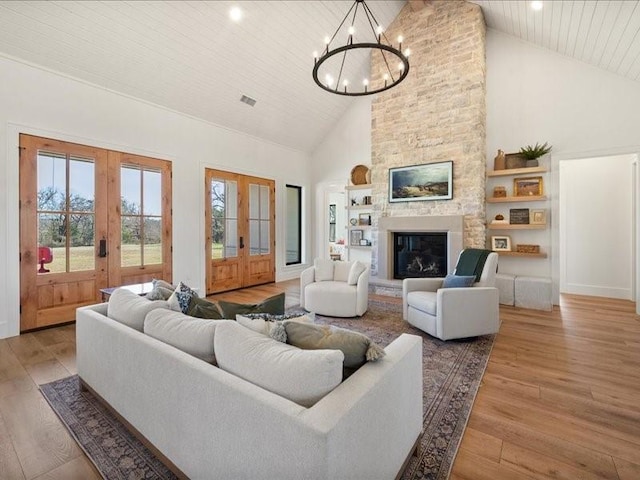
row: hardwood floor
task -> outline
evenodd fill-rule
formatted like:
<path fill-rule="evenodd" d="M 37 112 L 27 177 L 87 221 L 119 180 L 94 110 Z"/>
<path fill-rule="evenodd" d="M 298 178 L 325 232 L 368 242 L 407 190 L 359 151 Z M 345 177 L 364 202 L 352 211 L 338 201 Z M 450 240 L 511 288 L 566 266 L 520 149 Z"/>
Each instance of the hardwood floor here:
<path fill-rule="evenodd" d="M 591 297 L 563 296 L 561 305 L 549 313 L 501 306 L 502 323 L 451 474 L 452 479 L 494 480 L 505 479 L 640 479 L 640 321 L 631 302 Z M 0 340 L 0 480 L 45 479 L 96 479 L 100 477 L 38 391 L 37 385 L 75 373 L 75 327 L 68 325 Z M 298 280 L 294 280 L 215 295 L 208 298 L 242 302 L 255 302 L 280 292 L 285 292 L 287 307 L 299 304 Z M 399 299 L 380 298 L 400 304 Z"/>

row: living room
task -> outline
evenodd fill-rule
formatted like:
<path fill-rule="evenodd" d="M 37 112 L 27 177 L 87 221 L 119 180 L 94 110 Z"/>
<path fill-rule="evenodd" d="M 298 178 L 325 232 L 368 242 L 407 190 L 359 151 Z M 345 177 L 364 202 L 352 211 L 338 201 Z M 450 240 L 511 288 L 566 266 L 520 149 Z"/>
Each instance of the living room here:
<path fill-rule="evenodd" d="M 0 319 L 0 339 L 20 334 L 18 161 L 19 133 L 28 134 L 170 160 L 173 165 L 173 278 L 203 291 L 206 284 L 204 223 L 198 220 L 204 210 L 204 169 L 211 168 L 273 179 L 276 185 L 276 219 L 286 219 L 286 184 L 302 187 L 303 203 L 302 264 L 286 265 L 285 222 L 276 221 L 276 282 L 295 281 L 315 257 L 328 257 L 325 238 L 326 192 L 345 188 L 354 165 L 370 165 L 377 203 L 381 210 L 387 187 L 386 170 L 401 163 L 388 163 L 374 142 L 379 136 L 376 102 L 369 97 L 351 99 L 335 125 L 318 137 L 281 131 L 280 137 L 264 138 L 255 133 L 243 133 L 242 121 L 232 126 L 201 120 L 194 113 L 182 114 L 176 107 L 118 92 L 118 85 L 98 85 L 67 72 L 62 74 L 31 59 L 23 59 L 0 48 L 0 106 L 0 137 L 7 146 L 0 153 L 0 224 L 5 225 L 0 240 L 0 304 L 5 305 L 5 316 Z M 564 52 L 553 51 L 494 28 L 486 28 L 486 64 L 477 67 L 485 76 L 486 98 L 478 100 L 479 109 L 486 108 L 485 125 L 476 127 L 477 149 L 471 154 L 473 165 L 457 163 L 454 167 L 461 172 L 471 168 L 481 177 L 482 186 L 473 191 L 477 202 L 450 202 L 459 206 L 458 212 L 473 218 L 480 224 L 486 220 L 485 171 L 493 169 L 494 156 L 499 149 L 515 153 L 521 146 L 546 141 L 553 146 L 552 156 L 546 160 L 551 171 L 557 171 L 561 160 L 638 153 L 637 126 L 640 122 L 640 90 L 637 81 L 570 57 L 568 53 L 584 46 L 576 37 Z M 559 304 L 559 240 L 550 234 L 547 246 L 551 254 L 546 259 L 534 260 L 510 258 L 500 264 L 501 271 L 553 278 L 554 304 Z M 412 158 L 399 149 L 404 165 L 427 163 L 446 157 L 432 157 L 435 145 L 426 145 Z M 545 186 L 552 218 L 557 214 L 558 187 L 549 175 Z M 484 246 L 486 235 L 483 224 L 480 231 L 468 234 L 466 246 Z M 427 216 L 431 211 L 413 206 L 393 211 Z M 586 44 L 597 55 L 616 42 L 612 40 L 600 46 Z M 478 17 L 478 5 L 497 2 L 477 2 L 459 8 L 473 10 Z M 312 125 L 305 113 L 299 113 L 299 124 Z M 637 416 L 621 430 L 637 428 Z M 574 8 L 574 2 L 552 2 L 565 4 L 564 9 Z M 5 35 L 16 34 L 6 22 Z M 408 78 L 406 84 L 414 88 L 416 79 Z M 419 58 L 415 45 L 411 46 L 414 58 Z M 422 122 L 419 115 L 407 121 Z M 637 356 L 627 360 L 637 366 Z M 398 118 L 398 129 L 407 128 Z M 425 15 L 420 9 L 412 15 Z M 248 126 L 257 120 L 244 120 Z M 446 155 L 445 147 L 437 155 Z M 443 110 L 450 108 L 442 101 Z"/>

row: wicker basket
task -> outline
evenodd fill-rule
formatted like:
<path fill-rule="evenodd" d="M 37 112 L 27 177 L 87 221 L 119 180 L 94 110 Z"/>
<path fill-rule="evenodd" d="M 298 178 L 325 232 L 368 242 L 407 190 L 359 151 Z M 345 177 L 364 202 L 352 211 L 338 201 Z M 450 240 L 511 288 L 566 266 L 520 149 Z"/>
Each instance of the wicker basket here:
<path fill-rule="evenodd" d="M 540 253 L 540 246 L 538 245 L 526 244 L 518 244 L 516 247 L 516 252 L 523 253 Z"/>

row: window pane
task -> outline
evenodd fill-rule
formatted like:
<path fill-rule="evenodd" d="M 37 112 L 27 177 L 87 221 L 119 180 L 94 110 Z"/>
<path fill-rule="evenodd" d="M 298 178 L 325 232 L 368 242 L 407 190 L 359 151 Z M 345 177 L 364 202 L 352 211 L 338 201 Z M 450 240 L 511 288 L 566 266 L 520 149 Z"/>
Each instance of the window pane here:
<path fill-rule="evenodd" d="M 260 220 L 250 220 L 249 224 L 250 228 L 250 255 L 258 255 L 260 252 Z"/>
<path fill-rule="evenodd" d="M 269 220 L 270 217 L 269 212 L 270 207 L 269 196 L 270 198 L 269 191 L 269 187 L 262 185 L 260 188 L 260 219 L 265 220 Z"/>
<path fill-rule="evenodd" d="M 238 212 L 237 199 L 237 182 L 233 181 L 226 181 L 226 192 L 225 196 L 226 200 L 226 217 L 228 218 L 237 219 Z"/>
<path fill-rule="evenodd" d="M 143 203 L 144 214 L 158 216 L 162 215 L 161 204 L 162 195 L 161 182 L 162 177 L 160 172 L 144 170 L 143 175 L 143 190 L 144 194 Z"/>
<path fill-rule="evenodd" d="M 249 189 L 250 187 L 249 196 L 249 219 L 258 219 L 260 214 L 260 186 L 255 184 L 250 184 Z"/>
<path fill-rule="evenodd" d="M 121 259 L 121 266 L 137 266 L 142 265 L 141 252 L 141 217 L 132 217 L 122 216 Z"/>
<path fill-rule="evenodd" d="M 301 187 L 287 185 L 286 226 L 286 265 L 301 263 Z M 335 241 L 335 223 L 329 226 L 333 228 L 333 237 Z M 335 222 L 335 205 L 331 205 L 333 208 L 333 222 Z M 331 219 L 331 208 L 330 210 L 330 221 Z M 330 238 L 332 233 L 330 230 Z"/>
<path fill-rule="evenodd" d="M 128 167 L 121 167 L 121 213 L 124 215 L 141 214 L 141 172 L 138 168 Z"/>
<path fill-rule="evenodd" d="M 53 254 L 52 262 L 43 264 L 43 268 L 49 270 L 53 273 L 60 273 L 66 271 L 66 249 L 65 245 L 66 239 L 66 228 L 65 215 L 55 214 L 38 214 L 38 247 L 50 247 Z M 38 268 L 40 268 L 40 257 L 38 260 Z"/>
<path fill-rule="evenodd" d="M 219 220 L 215 219 L 212 221 L 211 232 L 212 241 L 211 246 L 211 259 L 218 259 L 223 258 L 223 250 L 222 252 L 223 244 L 223 222 Z"/>
<path fill-rule="evenodd" d="M 237 219 L 227 219 L 226 222 L 225 252 L 225 258 L 236 257 L 238 256 L 238 247 L 237 224 Z"/>
<path fill-rule="evenodd" d="M 58 211 L 65 210 L 66 194 L 66 160 L 64 156 L 39 152 L 37 160 L 38 210 L 53 211 Z"/>
<path fill-rule="evenodd" d="M 270 221 L 260 221 L 260 254 L 268 254 L 270 249 L 269 246 L 269 231 Z"/>
<path fill-rule="evenodd" d="M 161 217 L 144 217 L 144 265 L 158 264 L 162 264 L 162 221 Z"/>
<path fill-rule="evenodd" d="M 84 159 L 75 158 L 71 158 L 69 164 L 69 210 L 79 212 L 94 212 L 95 188 L 95 167 L 93 161 Z"/>
<path fill-rule="evenodd" d="M 69 271 L 78 271 L 91 270 L 95 269 L 94 214 L 72 214 L 70 217 L 70 238 L 69 261 Z"/>

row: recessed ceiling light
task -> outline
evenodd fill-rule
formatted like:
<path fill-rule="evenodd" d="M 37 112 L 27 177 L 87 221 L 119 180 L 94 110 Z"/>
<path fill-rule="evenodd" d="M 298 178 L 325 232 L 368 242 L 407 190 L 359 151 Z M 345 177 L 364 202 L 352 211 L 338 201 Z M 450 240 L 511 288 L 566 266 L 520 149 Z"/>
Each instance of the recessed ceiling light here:
<path fill-rule="evenodd" d="M 239 6 L 235 6 L 230 9 L 229 14 L 230 18 L 235 22 L 239 22 L 242 19 L 243 15 L 243 13 Z"/>
<path fill-rule="evenodd" d="M 538 11 L 542 9 L 543 7 L 543 2 L 539 0 L 536 0 L 531 2 L 531 8 L 536 11 Z"/>

